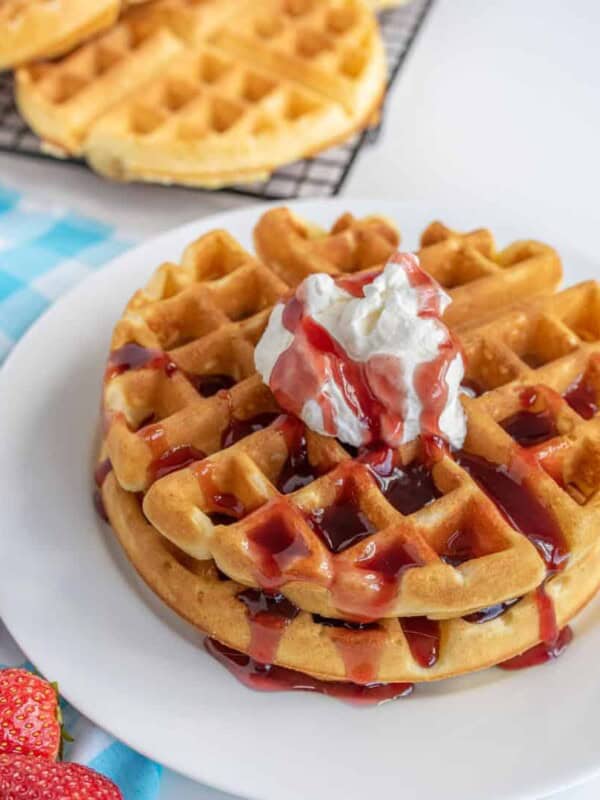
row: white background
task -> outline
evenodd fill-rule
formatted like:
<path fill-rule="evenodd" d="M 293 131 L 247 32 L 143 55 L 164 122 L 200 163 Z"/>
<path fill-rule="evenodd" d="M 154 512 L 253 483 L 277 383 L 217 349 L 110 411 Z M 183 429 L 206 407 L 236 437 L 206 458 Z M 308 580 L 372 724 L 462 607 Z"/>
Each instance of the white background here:
<path fill-rule="evenodd" d="M 598 198 L 600 175 L 600 3 L 596 0 L 437 0 L 400 76 L 388 105 L 384 132 L 376 147 L 362 153 L 343 192 L 347 195 L 395 198 L 419 197 L 447 210 L 446 221 L 452 225 L 452 207 L 472 208 L 473 226 L 484 225 L 494 215 L 516 220 L 532 237 L 545 238 L 589 264 L 590 277 L 600 277 L 600 260 L 597 249 L 600 216 Z M 127 235 L 142 238 L 203 215 L 245 204 L 246 200 L 225 194 L 210 194 L 155 187 L 111 186 L 81 169 L 0 156 L 0 179 L 41 199 L 48 199 L 116 224 Z M 215 800 L 222 795 L 167 773 L 161 800 Z M 600 796 L 600 780 L 561 794 L 559 800 L 594 800 Z"/>

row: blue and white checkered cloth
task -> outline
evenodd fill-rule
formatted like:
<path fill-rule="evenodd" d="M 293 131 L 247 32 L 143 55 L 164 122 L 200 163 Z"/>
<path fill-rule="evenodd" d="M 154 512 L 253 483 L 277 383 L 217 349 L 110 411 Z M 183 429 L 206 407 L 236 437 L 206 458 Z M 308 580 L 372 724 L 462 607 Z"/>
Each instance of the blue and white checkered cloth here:
<path fill-rule="evenodd" d="M 111 226 L 59 209 L 42 208 L 17 192 L 0 185 L 0 362 L 4 359 L 12 347 L 31 324 L 57 298 L 92 272 L 130 247 L 132 243 L 123 238 Z"/>
<path fill-rule="evenodd" d="M 42 208 L 18 193 L 0 185 L 0 364 L 34 320 L 63 293 L 133 244 L 109 226 L 59 209 Z M 120 788 L 125 800 L 156 800 L 160 789 L 161 767 L 141 756 L 96 727 L 70 706 L 65 705 L 63 713 L 67 730 L 74 738 L 74 742 L 65 746 L 65 759 L 88 765 L 111 778 Z M 30 667 L 2 624 L 0 622 L 0 665 Z"/>

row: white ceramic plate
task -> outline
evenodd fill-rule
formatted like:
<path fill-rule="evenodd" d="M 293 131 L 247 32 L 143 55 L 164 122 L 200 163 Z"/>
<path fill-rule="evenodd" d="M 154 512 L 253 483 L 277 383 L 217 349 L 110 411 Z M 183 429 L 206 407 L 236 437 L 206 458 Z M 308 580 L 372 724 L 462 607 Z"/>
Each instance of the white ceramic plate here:
<path fill-rule="evenodd" d="M 264 800 L 358 800 L 393 797 L 456 800 L 537 798 L 580 781 L 600 769 L 597 720 L 600 714 L 600 613 L 594 604 L 576 622 L 576 641 L 559 662 L 516 674 L 496 670 L 416 690 L 412 697 L 371 710 L 354 709 L 324 697 L 305 694 L 261 694 L 245 689 L 203 651 L 200 634 L 170 613 L 140 582 L 92 508 L 90 480 L 102 373 L 112 327 L 130 294 L 144 282 L 161 260 L 176 259 L 189 241 L 212 227 L 224 227 L 250 246 L 252 226 L 265 206 L 208 219 L 177 229 L 119 258 L 55 305 L 22 340 L 0 373 L 0 565 L 0 609 L 6 624 L 27 655 L 48 676 L 59 681 L 65 696 L 91 719 L 143 753 L 191 777 L 239 795 Z M 437 214 L 455 226 L 467 228 L 480 220 L 475 212 L 343 200 L 297 204 L 302 214 L 326 224 L 348 207 L 358 214 L 384 212 L 400 222 L 407 247 L 415 247 L 419 230 Z M 501 243 L 533 233 L 487 213 L 481 217 L 497 231 Z M 592 275 L 588 265 L 576 266 L 563 246 L 569 282 Z"/>

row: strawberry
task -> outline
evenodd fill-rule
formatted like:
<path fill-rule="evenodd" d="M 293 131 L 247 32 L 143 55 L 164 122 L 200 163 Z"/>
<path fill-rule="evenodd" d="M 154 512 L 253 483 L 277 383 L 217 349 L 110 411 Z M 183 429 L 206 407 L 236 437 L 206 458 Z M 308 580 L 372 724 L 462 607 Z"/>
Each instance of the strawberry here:
<path fill-rule="evenodd" d="M 54 763 L 38 757 L 0 754 L 0 797 L 4 800 L 123 800 L 122 794 L 114 783 L 93 770 L 78 764 L 62 762 Z"/>
<path fill-rule="evenodd" d="M 54 761 L 59 756 L 62 740 L 62 721 L 56 688 L 40 677 L 22 669 L 2 669 L 0 673 L 0 754 L 9 753 L 41 756 Z"/>

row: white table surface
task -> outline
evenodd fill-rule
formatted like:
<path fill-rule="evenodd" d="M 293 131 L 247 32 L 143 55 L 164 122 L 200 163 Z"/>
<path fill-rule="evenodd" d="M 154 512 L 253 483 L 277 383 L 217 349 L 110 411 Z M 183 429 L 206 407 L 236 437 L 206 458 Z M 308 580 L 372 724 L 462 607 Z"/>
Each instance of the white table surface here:
<path fill-rule="evenodd" d="M 497 216 L 517 217 L 523 231 L 558 245 L 568 242 L 570 254 L 586 260 L 599 274 L 597 247 L 599 222 L 600 150 L 600 3 L 596 0 L 511 0 L 437 0 L 399 79 L 388 104 L 384 133 L 376 146 L 361 155 L 343 191 L 347 195 L 395 198 L 416 195 L 435 199 L 435 206 L 447 208 L 447 221 L 452 224 L 452 206 L 472 204 L 474 225 L 485 225 L 495 207 Z M 47 198 L 113 223 L 131 236 L 146 237 L 206 214 L 247 204 L 245 198 L 156 187 L 111 185 L 78 168 L 42 163 L 0 155 L 0 179 L 40 198 Z M 220 800 L 226 796 L 167 772 L 160 800 Z M 600 795 L 600 779 L 554 796 L 562 800 L 596 800 Z"/>

